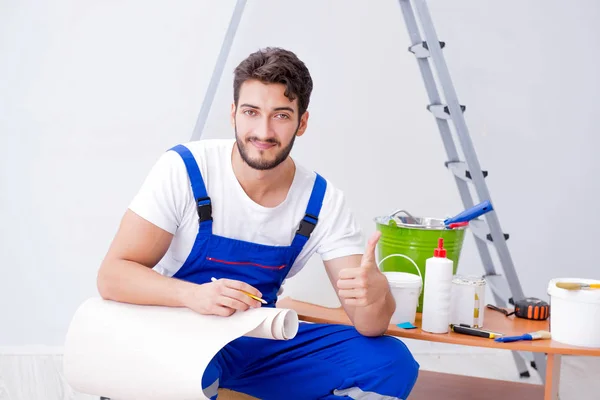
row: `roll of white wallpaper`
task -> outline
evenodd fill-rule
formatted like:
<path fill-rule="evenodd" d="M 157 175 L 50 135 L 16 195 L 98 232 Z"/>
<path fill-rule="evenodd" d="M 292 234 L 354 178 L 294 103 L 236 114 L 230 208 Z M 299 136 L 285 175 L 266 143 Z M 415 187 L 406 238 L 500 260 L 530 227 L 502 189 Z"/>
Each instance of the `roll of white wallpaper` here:
<path fill-rule="evenodd" d="M 134 305 L 95 298 L 91 298 L 84 302 L 77 310 L 72 320 L 67 334 L 63 359 L 64 374 L 71 387 L 78 392 L 124 400 L 162 400 L 207 399 L 202 390 L 201 383 L 203 374 L 208 364 L 217 352 L 234 339 L 244 336 L 278 340 L 292 339 L 298 331 L 298 317 L 294 309 L 260 308 L 236 313 L 229 317 L 202 315 L 185 308 Z"/>

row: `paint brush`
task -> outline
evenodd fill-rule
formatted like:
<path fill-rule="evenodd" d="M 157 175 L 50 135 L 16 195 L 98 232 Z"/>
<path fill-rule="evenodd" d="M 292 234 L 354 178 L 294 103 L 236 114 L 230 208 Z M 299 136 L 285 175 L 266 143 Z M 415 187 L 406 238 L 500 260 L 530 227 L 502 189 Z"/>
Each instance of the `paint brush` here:
<path fill-rule="evenodd" d="M 527 333 L 519 336 L 500 337 L 493 339 L 497 342 L 511 342 L 523 340 L 530 340 L 547 339 L 551 339 L 551 333 L 547 331 L 538 331 L 536 332 Z"/>
<path fill-rule="evenodd" d="M 242 290 L 239 290 L 239 291 L 252 298 L 258 301 L 263 304 L 268 304 L 267 301 L 252 294 Z M 211 280 L 212 282 L 216 282 L 218 280 L 214 277 L 212 277 Z"/>
<path fill-rule="evenodd" d="M 568 290 L 573 290 L 594 289 L 600 289 L 600 283 L 594 283 L 590 284 L 574 282 L 557 282 L 556 285 L 559 289 L 560 288 Z"/>

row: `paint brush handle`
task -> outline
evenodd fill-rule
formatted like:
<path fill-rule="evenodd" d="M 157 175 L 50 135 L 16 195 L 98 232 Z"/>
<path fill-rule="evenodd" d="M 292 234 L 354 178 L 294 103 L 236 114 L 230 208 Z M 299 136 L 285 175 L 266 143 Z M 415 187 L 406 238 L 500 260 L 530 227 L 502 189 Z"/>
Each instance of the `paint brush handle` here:
<path fill-rule="evenodd" d="M 495 338 L 494 340 L 497 342 L 511 342 L 523 340 L 532 340 L 532 336 L 529 334 L 523 334 L 525 335 L 516 336 L 512 336 Z"/>
<path fill-rule="evenodd" d="M 489 200 L 487 200 L 478 204 L 473 207 L 468 209 L 453 217 L 446 219 L 443 223 L 447 226 L 451 224 L 454 224 L 463 222 L 467 222 L 484 214 L 488 212 L 493 210 L 493 206 Z"/>
<path fill-rule="evenodd" d="M 595 289 L 600 289 L 600 284 L 596 283 L 588 284 L 584 283 L 572 282 L 557 282 L 556 285 L 559 288 L 569 290 Z"/>

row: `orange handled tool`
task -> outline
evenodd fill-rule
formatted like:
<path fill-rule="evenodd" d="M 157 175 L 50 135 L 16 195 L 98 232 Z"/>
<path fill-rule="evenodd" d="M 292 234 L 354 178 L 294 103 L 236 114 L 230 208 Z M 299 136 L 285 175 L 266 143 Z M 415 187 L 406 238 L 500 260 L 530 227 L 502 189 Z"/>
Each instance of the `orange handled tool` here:
<path fill-rule="evenodd" d="M 537 298 L 529 297 L 515 302 L 515 307 L 513 312 L 509 312 L 490 304 L 486 307 L 503 313 L 507 316 L 514 315 L 520 318 L 535 320 L 544 320 L 548 318 L 550 313 L 550 307 L 548 303 Z"/>
<path fill-rule="evenodd" d="M 542 300 L 535 298 L 528 298 L 515 302 L 515 315 L 518 317 L 533 320 L 546 320 L 549 316 L 549 304 Z"/>

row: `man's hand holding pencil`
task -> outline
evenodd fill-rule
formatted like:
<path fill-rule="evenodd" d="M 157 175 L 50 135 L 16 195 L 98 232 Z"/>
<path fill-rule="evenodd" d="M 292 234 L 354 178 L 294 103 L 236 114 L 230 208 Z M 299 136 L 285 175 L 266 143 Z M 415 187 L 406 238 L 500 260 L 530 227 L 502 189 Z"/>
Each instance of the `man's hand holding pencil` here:
<path fill-rule="evenodd" d="M 193 289 L 184 294 L 184 303 L 186 307 L 201 314 L 208 315 L 230 316 L 237 311 L 245 311 L 251 308 L 257 308 L 261 307 L 261 303 L 267 303 L 261 298 L 262 293 L 252 286 L 244 282 L 230 279 L 217 279 L 213 278 L 211 282 L 200 285 L 195 285 Z"/>

